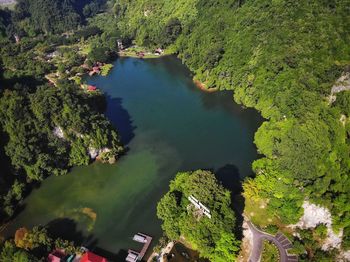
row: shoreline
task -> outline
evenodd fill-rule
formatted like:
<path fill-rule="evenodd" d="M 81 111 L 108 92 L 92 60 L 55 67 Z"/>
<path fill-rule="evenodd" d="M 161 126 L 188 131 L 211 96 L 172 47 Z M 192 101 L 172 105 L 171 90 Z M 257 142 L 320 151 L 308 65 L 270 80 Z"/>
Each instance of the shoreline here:
<path fill-rule="evenodd" d="M 206 85 L 198 80 L 193 80 L 193 81 L 197 88 L 204 92 L 209 93 L 213 93 L 218 91 L 219 90 L 216 86 L 216 88 L 207 88 Z"/>
<path fill-rule="evenodd" d="M 190 255 L 191 255 L 191 258 L 195 258 L 200 256 L 200 252 L 197 250 L 193 249 L 191 245 L 187 242 L 183 236 L 180 236 L 180 238 L 176 240 L 169 240 L 169 241 L 165 246 L 161 247 L 159 252 L 157 252 L 153 251 L 146 261 L 148 262 L 152 262 L 154 258 L 157 258 L 159 262 L 164 262 L 169 261 L 165 258 L 167 254 L 172 254 L 169 252 L 173 251 L 173 248 L 178 244 L 182 245 L 185 249 L 185 252 Z M 176 254 L 176 249 L 174 251 Z"/>
<path fill-rule="evenodd" d="M 171 241 L 164 247 L 162 247 L 159 253 L 155 252 L 152 252 L 152 253 L 147 260 L 147 262 L 152 262 L 155 257 L 157 258 L 158 257 L 160 262 L 163 262 L 163 256 L 171 251 L 176 242 L 177 241 Z"/>
<path fill-rule="evenodd" d="M 162 54 L 157 56 L 152 54 L 150 55 L 145 54 L 143 57 L 139 57 L 138 55 L 134 54 L 126 53 L 122 52 L 118 52 L 118 56 L 121 57 L 129 58 L 127 57 L 132 58 L 137 58 L 142 60 L 143 59 L 155 59 L 159 58 L 174 55 L 172 54 Z"/>

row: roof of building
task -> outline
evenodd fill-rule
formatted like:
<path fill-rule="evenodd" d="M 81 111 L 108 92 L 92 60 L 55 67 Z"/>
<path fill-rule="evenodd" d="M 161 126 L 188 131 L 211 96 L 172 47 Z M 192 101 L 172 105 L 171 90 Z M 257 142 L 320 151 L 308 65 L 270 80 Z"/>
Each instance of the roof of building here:
<path fill-rule="evenodd" d="M 94 91 L 98 88 L 96 86 L 90 85 L 88 87 L 89 92 L 90 91 Z"/>
<path fill-rule="evenodd" d="M 56 250 L 58 249 L 55 250 L 49 254 L 48 259 L 49 262 L 60 262 L 62 258 L 63 259 L 66 256 L 64 252 L 60 250 Z"/>
<path fill-rule="evenodd" d="M 103 257 L 97 255 L 89 251 L 85 253 L 82 257 L 80 261 L 81 262 L 107 262 L 107 259 Z"/>

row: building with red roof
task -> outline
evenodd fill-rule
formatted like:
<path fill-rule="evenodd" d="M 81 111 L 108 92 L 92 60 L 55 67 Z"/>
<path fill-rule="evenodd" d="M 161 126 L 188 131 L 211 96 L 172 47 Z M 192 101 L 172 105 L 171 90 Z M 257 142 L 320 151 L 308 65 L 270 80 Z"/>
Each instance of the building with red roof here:
<path fill-rule="evenodd" d="M 63 260 L 66 256 L 64 252 L 61 250 L 55 249 L 57 250 L 55 250 L 51 253 L 49 255 L 47 260 L 50 262 L 59 262 L 63 261 Z"/>
<path fill-rule="evenodd" d="M 99 66 L 95 66 L 91 69 L 96 73 L 100 73 L 100 67 Z"/>
<path fill-rule="evenodd" d="M 97 89 L 97 87 L 92 85 L 89 85 L 87 89 L 89 91 L 96 91 Z"/>
<path fill-rule="evenodd" d="M 81 258 L 80 262 L 108 262 L 106 258 L 99 256 L 89 251 L 85 253 L 84 254 Z"/>

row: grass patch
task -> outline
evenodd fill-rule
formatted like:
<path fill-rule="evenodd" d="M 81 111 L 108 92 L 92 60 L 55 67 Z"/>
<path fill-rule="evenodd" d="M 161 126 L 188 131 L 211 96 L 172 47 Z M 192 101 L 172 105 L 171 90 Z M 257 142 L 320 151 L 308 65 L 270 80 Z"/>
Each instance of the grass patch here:
<path fill-rule="evenodd" d="M 82 78 L 79 76 L 74 76 L 68 79 L 75 81 L 74 82 L 76 83 L 74 84 L 81 85 L 82 81 Z"/>
<path fill-rule="evenodd" d="M 106 64 L 102 66 L 101 69 L 101 75 L 104 76 L 108 75 L 108 74 L 111 70 L 113 67 L 113 65 L 111 64 Z"/>
<path fill-rule="evenodd" d="M 264 228 L 269 225 L 274 224 L 274 222 L 275 218 L 268 213 L 267 206 L 267 201 L 259 199 L 260 200 L 255 200 L 247 198 L 245 200 L 245 213 L 250 220 L 256 225 L 260 227 Z"/>
<path fill-rule="evenodd" d="M 79 52 L 81 55 L 88 55 L 91 51 L 92 50 L 90 45 L 88 44 L 84 44 L 86 43 L 82 44 L 81 45 Z"/>

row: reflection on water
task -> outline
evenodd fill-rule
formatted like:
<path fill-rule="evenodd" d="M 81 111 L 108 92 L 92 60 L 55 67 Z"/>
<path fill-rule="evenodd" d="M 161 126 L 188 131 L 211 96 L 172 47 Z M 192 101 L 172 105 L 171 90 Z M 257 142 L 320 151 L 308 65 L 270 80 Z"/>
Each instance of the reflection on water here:
<path fill-rule="evenodd" d="M 58 235 L 64 235 L 86 246 L 97 247 L 111 257 L 121 257 L 128 248 L 138 249 L 137 243 L 131 240 L 134 233 L 143 232 L 155 237 L 155 241 L 161 234 L 160 222 L 156 217 L 156 203 L 168 189 L 169 182 L 178 171 L 206 168 L 217 171 L 217 177 L 228 187 L 238 192 L 240 188 L 240 180 L 251 173 L 251 163 L 257 156 L 253 140 L 254 133 L 261 121 L 260 117 L 255 111 L 243 109 L 232 102 L 232 92 L 210 93 L 200 92 L 193 84 L 190 72 L 173 56 L 160 59 L 144 60 L 126 58 L 118 60 L 109 76 L 89 78 L 89 82 L 103 90 L 107 96 L 107 116 L 120 131 L 123 142 L 128 146 L 128 153 L 114 165 L 95 163 L 89 166 L 75 168 L 66 176 L 49 178 L 25 200 L 25 208 L 6 232 L 11 235 L 17 227 L 49 223 L 51 228 Z"/>

